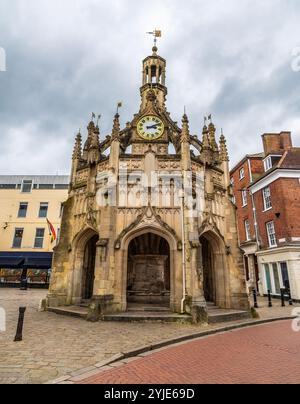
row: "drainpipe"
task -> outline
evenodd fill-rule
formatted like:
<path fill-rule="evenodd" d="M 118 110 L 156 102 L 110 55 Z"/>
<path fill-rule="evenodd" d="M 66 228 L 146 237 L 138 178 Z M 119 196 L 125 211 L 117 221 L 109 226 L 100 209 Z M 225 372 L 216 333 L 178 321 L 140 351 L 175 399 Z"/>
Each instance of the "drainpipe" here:
<path fill-rule="evenodd" d="M 185 229 L 185 225 L 184 204 L 184 191 L 183 189 L 180 196 L 181 200 L 181 207 L 182 235 L 182 274 L 183 282 L 182 297 L 183 295 L 181 302 L 181 313 L 183 314 L 185 313 L 184 306 L 186 299 L 186 244 Z"/>

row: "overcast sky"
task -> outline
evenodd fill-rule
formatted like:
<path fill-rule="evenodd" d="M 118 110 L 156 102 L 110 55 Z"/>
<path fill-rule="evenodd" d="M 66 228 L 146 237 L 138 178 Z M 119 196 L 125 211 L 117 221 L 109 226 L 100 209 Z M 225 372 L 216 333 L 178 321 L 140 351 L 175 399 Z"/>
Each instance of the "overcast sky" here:
<path fill-rule="evenodd" d="M 139 88 L 141 81 L 142 59 L 150 53 L 153 41 L 144 33 L 157 27 L 164 32 L 159 44 L 159 54 L 167 59 L 168 108 L 174 120 L 180 122 L 185 104 L 189 115 L 192 134 L 201 134 L 204 114 L 211 112 L 219 131 L 222 126 L 227 137 L 232 165 L 245 154 L 261 151 L 261 134 L 265 132 L 287 130 L 293 131 L 294 144 L 300 146 L 300 73 L 291 69 L 293 49 L 300 47 L 300 0 L 55 0 L 0 0 L 0 47 L 5 49 L 7 57 L 7 71 L 0 74 L 0 174 L 68 174 L 75 135 L 81 127 L 84 134 L 92 112 L 102 113 L 101 130 L 102 139 L 110 132 L 117 101 L 122 100 L 124 104 L 121 113 L 122 124 L 126 124 L 139 109 Z"/>

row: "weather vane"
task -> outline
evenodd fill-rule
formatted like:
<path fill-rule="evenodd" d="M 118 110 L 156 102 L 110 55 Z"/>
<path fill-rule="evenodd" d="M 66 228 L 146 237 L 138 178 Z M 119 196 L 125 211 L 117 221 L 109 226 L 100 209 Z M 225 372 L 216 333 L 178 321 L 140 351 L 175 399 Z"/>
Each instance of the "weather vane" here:
<path fill-rule="evenodd" d="M 155 29 L 155 30 L 151 32 L 147 32 L 147 34 L 152 35 L 154 38 L 154 45 L 156 48 L 157 44 L 157 38 L 161 38 L 162 36 L 162 31 L 160 30 Z"/>

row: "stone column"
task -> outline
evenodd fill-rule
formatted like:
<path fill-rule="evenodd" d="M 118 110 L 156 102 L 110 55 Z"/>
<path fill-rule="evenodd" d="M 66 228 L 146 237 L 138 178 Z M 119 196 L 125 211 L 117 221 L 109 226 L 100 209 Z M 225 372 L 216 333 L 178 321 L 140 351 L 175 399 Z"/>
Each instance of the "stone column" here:
<path fill-rule="evenodd" d="M 191 313 L 194 324 L 203 323 L 208 323 L 207 307 L 204 295 L 203 282 L 203 269 L 202 254 L 202 250 L 200 242 L 193 241 L 195 242 L 191 242 L 191 255 L 190 259 L 191 281 L 191 299 L 192 297 L 191 306 Z"/>

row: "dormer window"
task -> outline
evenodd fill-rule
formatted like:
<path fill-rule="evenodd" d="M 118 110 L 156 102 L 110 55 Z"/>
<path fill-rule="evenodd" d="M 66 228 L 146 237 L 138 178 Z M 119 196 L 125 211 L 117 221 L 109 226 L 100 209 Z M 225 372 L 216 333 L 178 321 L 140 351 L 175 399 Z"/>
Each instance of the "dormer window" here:
<path fill-rule="evenodd" d="M 265 158 L 264 164 L 265 172 L 269 171 L 273 166 L 272 163 L 272 159 L 270 155 L 269 158 L 268 156 L 266 160 Z"/>
<path fill-rule="evenodd" d="M 264 166 L 265 172 L 266 172 L 273 168 L 280 160 L 282 156 L 280 155 L 269 155 L 264 161 Z"/>

